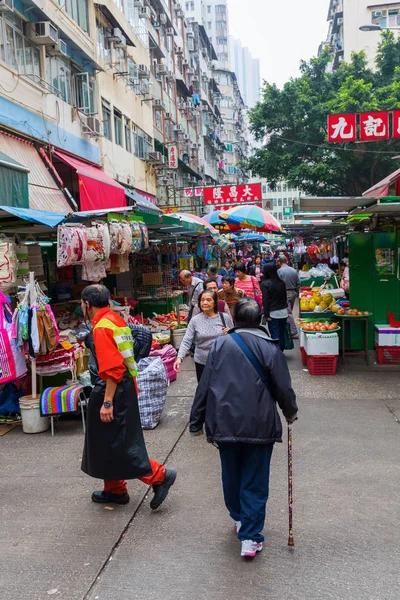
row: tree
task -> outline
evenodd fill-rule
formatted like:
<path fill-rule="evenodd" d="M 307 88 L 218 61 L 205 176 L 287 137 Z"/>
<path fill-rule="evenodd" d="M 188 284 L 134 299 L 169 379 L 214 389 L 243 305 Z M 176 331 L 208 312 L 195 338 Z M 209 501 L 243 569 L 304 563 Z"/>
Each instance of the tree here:
<path fill-rule="evenodd" d="M 274 186 L 281 180 L 286 180 L 293 186 L 299 187 L 304 193 L 319 196 L 358 196 L 400 166 L 392 157 L 400 154 L 400 140 L 391 139 L 380 142 L 327 144 L 327 115 L 333 113 L 350 113 L 367 111 L 400 109 L 400 39 L 396 40 L 392 32 L 386 31 L 382 35 L 374 70 L 369 69 L 364 51 L 353 55 L 350 63 L 342 62 L 335 72 L 329 72 L 328 66 L 332 60 L 328 50 L 307 62 L 302 61 L 300 67 L 301 76 L 288 81 L 281 90 L 265 81 L 261 101 L 249 112 L 250 128 L 256 139 L 264 144 L 247 161 L 246 167 L 253 175 L 265 178 Z"/>

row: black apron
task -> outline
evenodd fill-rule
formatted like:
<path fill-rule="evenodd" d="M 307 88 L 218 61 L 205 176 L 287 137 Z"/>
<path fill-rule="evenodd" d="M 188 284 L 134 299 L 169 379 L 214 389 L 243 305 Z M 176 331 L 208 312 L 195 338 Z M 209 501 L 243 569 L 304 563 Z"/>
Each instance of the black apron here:
<path fill-rule="evenodd" d="M 87 345 L 91 350 L 89 366 L 93 388 L 88 404 L 87 427 L 81 469 L 93 478 L 113 480 L 134 479 L 148 475 L 152 472 L 146 448 L 140 419 L 137 396 L 134 382 L 128 371 L 121 382 L 117 387 L 113 402 L 114 408 L 114 420 L 110 423 L 103 423 L 100 418 L 100 410 L 103 404 L 106 384 L 98 375 L 98 366 L 94 351 L 92 338 L 88 336 Z"/>

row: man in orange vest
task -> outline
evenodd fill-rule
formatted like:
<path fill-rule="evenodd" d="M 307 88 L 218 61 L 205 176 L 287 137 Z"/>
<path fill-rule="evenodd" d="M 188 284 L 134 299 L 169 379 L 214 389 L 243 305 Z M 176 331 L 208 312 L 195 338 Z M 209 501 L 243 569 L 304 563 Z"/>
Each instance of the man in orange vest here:
<path fill-rule="evenodd" d="M 123 319 L 110 309 L 110 293 L 103 285 L 90 285 L 83 290 L 81 306 L 86 319 L 91 321 L 94 335 L 89 337 L 87 344 L 91 351 L 89 366 L 93 388 L 88 405 L 87 427 L 82 465 L 82 470 L 90 476 L 104 480 L 104 490 L 92 492 L 92 501 L 100 503 L 108 503 L 127 504 L 130 499 L 127 489 L 126 479 L 139 479 L 148 485 L 153 486 L 154 495 L 150 504 L 151 509 L 157 509 L 166 498 L 176 478 L 176 471 L 168 469 L 148 457 L 141 425 L 138 405 L 136 380 L 137 370 L 133 350 L 134 344 L 131 331 Z"/>

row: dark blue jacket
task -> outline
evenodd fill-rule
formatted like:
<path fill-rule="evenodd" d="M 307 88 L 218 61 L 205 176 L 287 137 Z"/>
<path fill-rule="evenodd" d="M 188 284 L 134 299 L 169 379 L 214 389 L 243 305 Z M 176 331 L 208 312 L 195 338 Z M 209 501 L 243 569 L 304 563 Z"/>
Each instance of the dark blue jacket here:
<path fill-rule="evenodd" d="M 240 334 L 264 367 L 270 382 L 270 392 L 266 387 L 254 368 L 235 341 L 229 334 L 216 339 L 211 348 L 208 360 L 197 389 L 190 417 L 190 433 L 201 431 L 205 422 L 206 433 L 208 442 L 240 442 L 266 444 L 282 441 L 282 425 L 277 408 L 277 403 L 285 417 L 291 420 L 296 417 L 297 407 L 295 394 L 291 386 L 290 374 L 283 354 L 277 345 L 271 341 L 263 327 L 252 329 L 234 328 Z"/>

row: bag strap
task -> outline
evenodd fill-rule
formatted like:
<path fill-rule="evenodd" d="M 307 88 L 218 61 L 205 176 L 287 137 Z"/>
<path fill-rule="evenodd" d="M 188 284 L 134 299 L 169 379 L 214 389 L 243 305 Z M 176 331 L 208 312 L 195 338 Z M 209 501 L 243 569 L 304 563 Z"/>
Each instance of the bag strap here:
<path fill-rule="evenodd" d="M 238 333 L 234 332 L 231 335 L 234 340 L 248 359 L 256 371 L 260 378 L 263 382 L 269 392 L 271 393 L 268 377 L 260 362 L 248 345 Z"/>
<path fill-rule="evenodd" d="M 219 312 L 219 315 L 221 320 L 223 324 L 223 327 L 226 328 L 226 322 L 224 316 L 222 312 Z"/>

